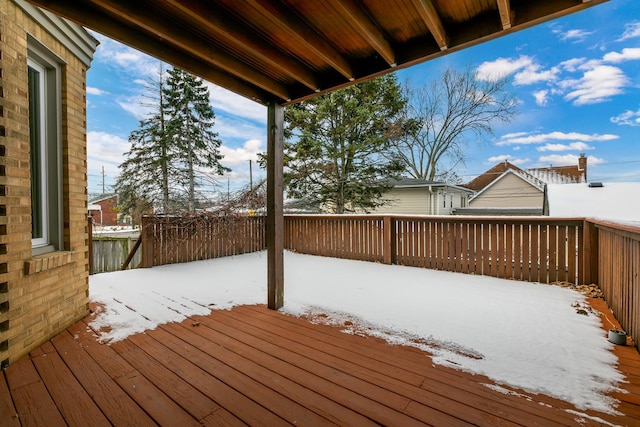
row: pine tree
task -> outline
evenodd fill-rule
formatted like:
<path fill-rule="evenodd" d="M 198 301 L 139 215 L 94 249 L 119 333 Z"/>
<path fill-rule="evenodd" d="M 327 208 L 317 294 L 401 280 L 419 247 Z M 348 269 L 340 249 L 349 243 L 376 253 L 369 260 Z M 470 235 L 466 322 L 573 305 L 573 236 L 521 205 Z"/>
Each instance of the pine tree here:
<path fill-rule="evenodd" d="M 221 175 L 230 170 L 219 164 L 222 157 L 219 152 L 221 142 L 218 138 L 218 134 L 212 131 L 215 121 L 215 114 L 209 102 L 209 92 L 202 80 L 183 70 L 174 68 L 168 71 L 167 85 L 165 90 L 163 107 L 168 116 L 167 127 L 167 135 L 171 142 L 175 160 L 182 166 L 187 184 L 188 211 L 194 211 L 196 202 L 197 177 L 208 174 Z"/>
<path fill-rule="evenodd" d="M 149 116 L 140 122 L 139 128 L 130 133 L 131 149 L 125 153 L 126 160 L 120 165 L 120 171 L 115 187 L 122 213 L 134 216 L 140 211 L 152 207 L 164 213 L 171 212 L 186 207 L 191 211 L 195 209 L 198 197 L 196 190 L 200 185 L 197 181 L 212 175 L 222 175 L 228 169 L 220 165 L 221 156 L 219 150 L 221 142 L 213 130 L 215 116 L 209 101 L 208 90 L 202 81 L 179 69 L 172 69 L 165 73 L 161 68 L 156 79 L 148 81 L 145 106 L 150 109 Z"/>
<path fill-rule="evenodd" d="M 168 212 L 170 208 L 170 188 L 173 183 L 171 179 L 173 158 L 166 129 L 166 116 L 164 108 L 163 97 L 166 83 L 164 79 L 164 71 L 161 66 L 156 78 L 148 81 L 145 95 L 146 101 L 142 105 L 150 109 L 148 117 L 140 121 L 139 128 L 130 133 L 129 140 L 131 147 L 125 154 L 126 160 L 119 166 L 120 173 L 116 180 L 115 189 L 119 196 L 119 204 L 124 214 L 134 215 L 143 199 L 145 205 L 152 206 L 163 212 Z"/>

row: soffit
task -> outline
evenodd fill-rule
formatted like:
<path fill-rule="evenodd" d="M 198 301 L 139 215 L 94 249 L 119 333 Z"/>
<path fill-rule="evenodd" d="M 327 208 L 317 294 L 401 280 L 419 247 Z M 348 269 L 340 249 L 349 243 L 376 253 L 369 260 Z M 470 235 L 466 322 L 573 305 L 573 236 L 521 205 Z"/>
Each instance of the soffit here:
<path fill-rule="evenodd" d="M 243 0 L 40 0 L 28 1 L 174 65 L 190 71 L 214 83 L 261 103 L 276 102 L 284 104 L 296 102 L 433 58 L 606 1 L 600 0 Z"/>

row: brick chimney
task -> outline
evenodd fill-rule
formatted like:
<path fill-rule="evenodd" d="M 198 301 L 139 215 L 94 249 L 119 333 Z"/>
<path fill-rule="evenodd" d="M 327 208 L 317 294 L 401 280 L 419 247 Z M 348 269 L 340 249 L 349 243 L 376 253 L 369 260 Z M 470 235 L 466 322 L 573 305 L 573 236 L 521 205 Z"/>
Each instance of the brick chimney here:
<path fill-rule="evenodd" d="M 579 158 L 578 161 L 578 170 L 583 173 L 582 174 L 584 178 L 583 182 L 587 182 L 587 158 L 584 153 L 581 153 Z"/>

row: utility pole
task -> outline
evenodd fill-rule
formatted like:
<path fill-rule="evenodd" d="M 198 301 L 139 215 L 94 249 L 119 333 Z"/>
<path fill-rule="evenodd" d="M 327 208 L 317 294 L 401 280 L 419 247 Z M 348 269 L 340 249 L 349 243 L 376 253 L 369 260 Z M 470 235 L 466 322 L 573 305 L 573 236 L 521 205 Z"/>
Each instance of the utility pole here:
<path fill-rule="evenodd" d="M 252 192 L 253 188 L 252 169 L 252 160 L 249 160 L 250 184 L 250 189 Z"/>
<path fill-rule="evenodd" d="M 102 194 L 105 194 L 105 175 L 104 166 L 102 166 Z"/>

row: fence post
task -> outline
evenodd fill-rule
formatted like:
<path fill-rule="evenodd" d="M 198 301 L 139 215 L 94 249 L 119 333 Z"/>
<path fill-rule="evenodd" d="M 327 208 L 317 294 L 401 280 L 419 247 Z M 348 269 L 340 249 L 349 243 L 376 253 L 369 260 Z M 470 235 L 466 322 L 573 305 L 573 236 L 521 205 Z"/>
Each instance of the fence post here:
<path fill-rule="evenodd" d="M 383 216 L 383 264 L 392 264 L 397 261 L 396 256 L 396 240 L 395 223 L 394 219 L 389 216 Z"/>
<path fill-rule="evenodd" d="M 583 227 L 583 278 L 584 284 L 596 283 L 598 280 L 598 234 L 597 227 L 589 221 L 585 219 Z"/>
<path fill-rule="evenodd" d="M 153 267 L 154 261 L 154 243 L 153 222 L 151 218 L 147 217 L 143 217 L 141 220 L 141 229 L 140 238 L 142 242 L 142 251 L 141 268 L 148 268 Z"/>

